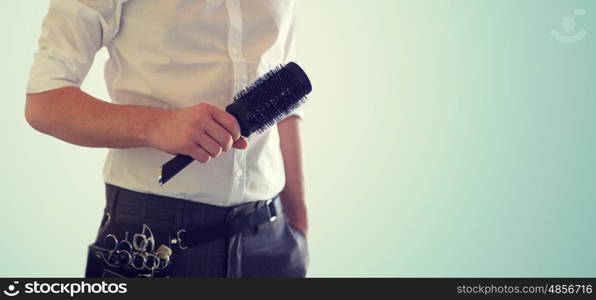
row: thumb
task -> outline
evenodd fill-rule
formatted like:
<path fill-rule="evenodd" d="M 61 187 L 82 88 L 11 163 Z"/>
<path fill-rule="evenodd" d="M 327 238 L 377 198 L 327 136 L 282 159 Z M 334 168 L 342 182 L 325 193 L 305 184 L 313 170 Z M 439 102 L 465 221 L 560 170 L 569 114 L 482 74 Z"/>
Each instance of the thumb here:
<path fill-rule="evenodd" d="M 248 142 L 245 138 L 241 136 L 241 137 L 234 142 L 232 146 L 237 149 L 238 149 L 242 150 L 247 148 L 248 146 Z"/>

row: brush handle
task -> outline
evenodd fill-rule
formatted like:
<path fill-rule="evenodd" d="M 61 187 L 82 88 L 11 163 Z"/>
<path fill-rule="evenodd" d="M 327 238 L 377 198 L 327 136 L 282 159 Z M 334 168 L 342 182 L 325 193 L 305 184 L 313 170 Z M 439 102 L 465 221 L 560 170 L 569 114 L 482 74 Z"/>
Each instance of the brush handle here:
<path fill-rule="evenodd" d="M 161 169 L 161 174 L 158 179 L 160 185 L 163 185 L 187 166 L 195 160 L 188 155 L 178 154 L 178 155 L 163 165 Z"/>
<path fill-rule="evenodd" d="M 194 161 L 194 159 L 188 155 L 178 154 L 174 158 L 170 160 L 162 166 L 161 173 L 158 179 L 160 185 L 164 184 L 181 171 Z M 236 118 L 240 126 L 241 130 L 241 136 L 248 137 L 252 132 L 248 125 L 248 121 L 241 117 L 244 115 L 248 115 L 246 111 L 243 111 L 243 107 L 237 105 L 231 104 L 224 109 L 229 113 Z"/>

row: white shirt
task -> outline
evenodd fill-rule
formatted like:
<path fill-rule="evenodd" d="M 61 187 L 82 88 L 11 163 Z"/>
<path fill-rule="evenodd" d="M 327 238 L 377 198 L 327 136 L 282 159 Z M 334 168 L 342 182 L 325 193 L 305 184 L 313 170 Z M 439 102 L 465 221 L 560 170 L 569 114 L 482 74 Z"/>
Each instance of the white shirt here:
<path fill-rule="evenodd" d="M 234 94 L 274 67 L 295 60 L 294 39 L 295 0 L 51 0 L 49 11 L 43 22 L 39 45 L 30 75 L 27 92 L 36 93 L 67 86 L 80 86 L 91 66 L 96 52 L 105 46 L 111 56 L 105 66 L 105 80 L 113 103 L 170 108 L 184 108 L 205 101 L 222 108 L 229 104 Z M 246 202 L 271 198 L 281 191 L 285 183 L 285 177 L 277 127 L 273 126 L 264 133 L 250 136 L 248 150 L 231 150 L 205 164 L 194 162 L 163 186 L 159 185 L 157 179 L 161 165 L 174 156 L 153 148 L 109 149 L 103 172 L 105 181 L 131 190 L 191 200 L 221 206 L 229 206 Z"/>

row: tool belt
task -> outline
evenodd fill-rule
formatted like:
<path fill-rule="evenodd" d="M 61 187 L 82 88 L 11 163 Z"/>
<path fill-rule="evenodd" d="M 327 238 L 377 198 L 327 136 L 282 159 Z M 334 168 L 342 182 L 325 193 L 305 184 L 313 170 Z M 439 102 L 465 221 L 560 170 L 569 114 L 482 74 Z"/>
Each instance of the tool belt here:
<path fill-rule="evenodd" d="M 155 232 L 146 224 L 128 224 L 113 221 L 110 213 L 106 212 L 96 241 L 88 246 L 86 277 L 156 278 L 163 277 L 168 277 L 167 270 L 176 258 L 176 253 L 201 244 L 216 240 L 227 239 L 240 232 L 255 231 L 263 224 L 275 221 L 278 215 L 282 214 L 279 196 L 270 200 L 260 201 L 239 205 L 244 207 L 222 223 L 192 228 L 181 228 L 173 232 Z"/>

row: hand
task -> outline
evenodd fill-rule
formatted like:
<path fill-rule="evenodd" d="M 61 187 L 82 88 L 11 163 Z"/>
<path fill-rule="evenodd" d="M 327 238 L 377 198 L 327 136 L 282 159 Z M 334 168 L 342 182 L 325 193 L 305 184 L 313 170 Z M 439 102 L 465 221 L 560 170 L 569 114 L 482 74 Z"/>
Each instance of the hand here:
<path fill-rule="evenodd" d="M 159 117 L 155 122 L 155 126 L 148 132 L 147 137 L 148 144 L 153 147 L 172 154 L 185 154 L 202 163 L 205 163 L 233 147 L 239 149 L 243 149 L 247 148 L 248 144 L 247 140 L 241 136 L 239 124 L 234 117 L 225 111 L 212 105 L 203 102 L 188 108 L 178 110 L 168 111 Z"/>

